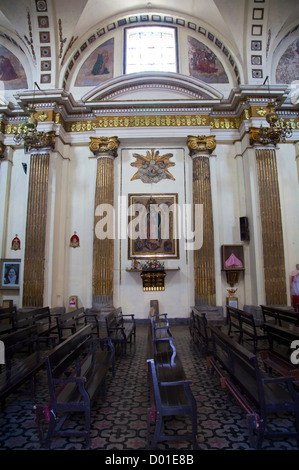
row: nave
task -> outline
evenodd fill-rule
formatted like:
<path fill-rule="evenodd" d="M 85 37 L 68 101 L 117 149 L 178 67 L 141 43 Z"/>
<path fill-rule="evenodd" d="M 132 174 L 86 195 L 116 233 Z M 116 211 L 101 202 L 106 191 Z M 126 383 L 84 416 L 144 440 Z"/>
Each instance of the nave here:
<path fill-rule="evenodd" d="M 137 324 L 136 344 L 128 349 L 127 358 L 117 354 L 115 378 L 109 377 L 107 384 L 107 394 L 105 403 L 99 398 L 92 408 L 91 415 L 91 449 L 100 450 L 146 450 L 147 411 L 149 404 L 149 389 L 147 379 L 147 346 L 148 324 Z M 171 329 L 179 356 L 183 364 L 187 377 L 193 381 L 192 390 L 197 403 L 198 427 L 198 443 L 199 451 L 210 450 L 254 450 L 250 446 L 245 414 L 235 402 L 234 404 L 221 387 L 218 376 L 211 377 L 207 370 L 206 361 L 200 354 L 197 347 L 193 344 L 187 323 L 182 325 L 171 325 Z M 6 401 L 6 405 L 0 416 L 0 449 L 29 450 L 41 450 L 32 402 L 19 392 L 8 397 Z M 85 448 L 85 438 L 55 438 L 51 447 L 56 450 L 80 450 Z M 277 440 L 264 439 L 262 450 L 297 450 L 295 439 Z M 40 371 L 37 377 L 36 390 L 36 404 L 46 404 L 48 399 L 45 371 Z M 168 441 L 158 443 L 157 450 L 192 450 L 192 441 Z M 171 419 L 170 432 L 186 432 L 186 427 L 191 426 L 190 419 L 181 417 L 175 420 Z M 289 429 L 293 424 L 286 414 L 275 420 L 274 427 Z M 80 421 L 75 419 L 68 423 L 71 428 L 80 427 Z"/>

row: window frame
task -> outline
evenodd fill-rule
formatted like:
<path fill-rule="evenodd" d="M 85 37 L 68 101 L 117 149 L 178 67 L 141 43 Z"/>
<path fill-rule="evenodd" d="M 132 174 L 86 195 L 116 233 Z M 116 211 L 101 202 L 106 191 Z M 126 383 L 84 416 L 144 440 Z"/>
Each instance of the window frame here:
<path fill-rule="evenodd" d="M 168 25 L 146 24 L 148 25 L 139 25 L 129 26 L 124 28 L 124 42 L 123 65 L 123 74 L 128 75 L 131 73 L 149 73 L 153 72 L 160 73 L 164 72 L 165 73 L 179 73 L 179 65 L 178 42 L 178 30 L 176 26 Z M 137 28 L 141 29 L 142 28 L 155 28 L 153 27 L 172 29 L 174 32 L 175 50 L 176 70 L 175 72 L 156 70 L 156 71 L 128 72 L 127 71 L 127 31 L 132 30 Z"/>

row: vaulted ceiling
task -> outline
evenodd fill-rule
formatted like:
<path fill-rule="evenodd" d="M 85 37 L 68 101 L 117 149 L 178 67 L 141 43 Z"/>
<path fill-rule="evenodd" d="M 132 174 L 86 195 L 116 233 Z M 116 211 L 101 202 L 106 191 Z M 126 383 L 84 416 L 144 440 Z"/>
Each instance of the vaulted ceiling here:
<path fill-rule="evenodd" d="M 131 23 L 140 22 L 145 18 L 166 23 L 173 23 L 191 33 L 202 34 L 214 50 L 227 51 L 225 59 L 232 63 L 231 78 L 228 89 L 241 84 L 260 86 L 268 75 L 271 83 L 275 83 L 275 70 L 279 58 L 293 41 L 298 39 L 299 29 L 299 4 L 297 0 L 185 0 L 161 0 L 157 1 L 119 0 L 0 0 L 0 44 L 14 54 L 19 60 L 24 68 L 28 84 L 27 88 L 32 90 L 35 82 L 44 89 L 63 89 L 70 91 L 74 81 L 74 70 L 78 70 L 83 59 L 108 37 L 112 30 L 116 31 Z M 14 93 L 0 86 L 0 98 L 7 103 Z M 194 85 L 191 77 L 181 93 L 193 93 Z M 213 96 L 217 100 L 217 93 L 211 94 L 208 88 L 202 90 L 202 96 Z M 99 90 L 99 97 L 108 93 Z M 220 97 L 222 90 L 218 89 Z M 89 91 L 85 90 L 82 96 Z M 173 81 L 178 82 L 174 76 Z"/>

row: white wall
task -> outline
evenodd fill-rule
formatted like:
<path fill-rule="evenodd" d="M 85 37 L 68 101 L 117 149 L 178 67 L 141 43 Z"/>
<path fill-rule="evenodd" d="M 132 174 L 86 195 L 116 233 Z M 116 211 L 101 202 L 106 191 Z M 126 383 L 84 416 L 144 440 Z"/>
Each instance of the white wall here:
<path fill-rule="evenodd" d="M 125 198 L 126 207 L 122 206 L 122 210 L 118 211 L 117 217 L 120 224 L 120 212 L 123 223 L 125 216 L 125 210 L 128 204 L 128 194 L 136 194 L 141 193 L 150 194 L 178 194 L 178 206 L 181 210 L 180 225 L 184 224 L 182 213 L 184 203 L 192 204 L 192 176 L 191 172 L 192 164 L 187 148 L 183 146 L 171 147 L 154 140 L 144 140 L 141 146 L 135 147 L 126 146 L 119 149 L 119 156 L 115 161 L 115 198 L 119 194 Z M 168 271 L 165 280 L 165 291 L 144 292 L 142 286 L 142 280 L 139 272 L 127 272 L 126 269 L 131 268 L 131 260 L 128 260 L 128 239 L 115 242 L 115 274 L 114 281 L 115 289 L 114 302 L 115 306 L 122 306 L 124 312 L 135 314 L 137 319 L 146 318 L 149 312 L 150 299 L 159 299 L 160 312 L 167 312 L 170 318 L 185 317 L 189 315 L 189 307 L 194 304 L 193 281 L 193 252 L 185 252 L 183 233 L 179 241 L 179 259 L 166 259 L 165 268 L 180 268 L 179 271 Z M 129 165 L 136 161 L 132 153 L 144 155 L 153 148 L 159 150 L 159 154 L 173 153 L 171 160 L 176 164 L 168 169 L 176 180 L 164 179 L 157 183 L 143 183 L 139 178 L 131 182 L 131 179 L 138 169 Z"/>

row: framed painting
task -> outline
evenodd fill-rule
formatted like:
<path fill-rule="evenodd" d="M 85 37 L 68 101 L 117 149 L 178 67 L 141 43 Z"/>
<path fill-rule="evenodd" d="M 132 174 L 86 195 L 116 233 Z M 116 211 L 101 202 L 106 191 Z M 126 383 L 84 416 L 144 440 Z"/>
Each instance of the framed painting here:
<path fill-rule="evenodd" d="M 20 278 L 21 260 L 17 259 L 0 259 L 1 275 L 1 289 L 19 289 L 20 285 Z"/>
<path fill-rule="evenodd" d="M 236 297 L 231 297 L 231 296 L 226 298 L 226 304 L 230 307 L 238 308 L 238 298 Z"/>
<path fill-rule="evenodd" d="M 222 248 L 222 269 L 225 270 L 243 270 L 245 269 L 244 262 L 244 252 L 243 245 L 222 245 L 221 250 Z"/>
<path fill-rule="evenodd" d="M 128 259 L 136 258 L 143 259 L 155 258 L 172 259 L 179 258 L 178 225 L 178 194 L 128 194 L 128 201 L 129 208 L 128 215 Z"/>

